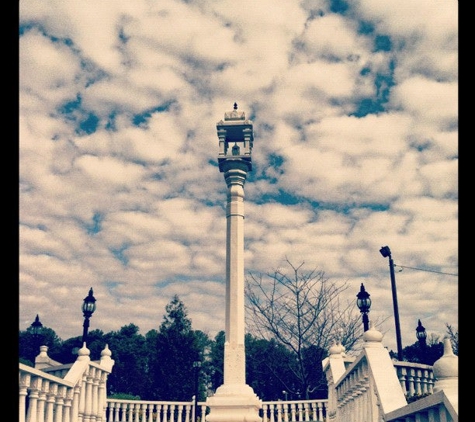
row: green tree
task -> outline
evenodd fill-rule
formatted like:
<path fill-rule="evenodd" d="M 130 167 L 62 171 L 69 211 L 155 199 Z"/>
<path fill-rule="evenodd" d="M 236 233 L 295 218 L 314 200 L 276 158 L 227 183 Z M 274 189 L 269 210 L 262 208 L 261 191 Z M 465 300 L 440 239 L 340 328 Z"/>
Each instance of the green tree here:
<path fill-rule="evenodd" d="M 443 354 L 443 343 L 441 342 L 430 344 L 423 345 L 417 341 L 412 345 L 403 348 L 403 356 L 405 361 L 415 363 L 420 363 L 428 365 L 433 365 Z M 391 351 L 390 356 L 397 359 L 397 353 Z"/>
<path fill-rule="evenodd" d="M 19 358 L 21 362 L 30 366 L 34 367 L 35 358 L 40 352 L 40 346 L 44 345 L 48 347 L 48 353 L 52 358 L 52 354 L 57 354 L 60 349 L 61 351 L 62 341 L 57 335 L 53 329 L 43 326 L 39 328 L 38 333 L 34 332 L 33 327 L 29 326 L 25 331 L 19 331 Z M 68 363 L 66 362 L 59 361 L 62 363 Z"/>
<path fill-rule="evenodd" d="M 145 337 L 139 334 L 139 327 L 132 323 L 124 326 L 118 331 L 109 333 L 104 336 L 102 350 L 107 344 L 112 353 L 111 357 L 114 361 L 114 366 L 107 383 L 108 395 L 120 394 L 127 394 L 139 397 L 143 399 L 148 399 L 151 383 L 148 367 L 148 361 L 149 351 L 147 348 L 147 342 Z"/>
<path fill-rule="evenodd" d="M 405 361 L 417 363 L 421 363 L 429 365 L 433 365 L 436 361 L 442 357 L 444 352 L 444 346 L 440 336 L 432 333 L 428 335 L 428 336 L 424 344 L 419 341 L 417 341 L 413 344 L 403 348 L 403 356 Z M 450 338 L 454 354 L 458 356 L 458 330 L 446 323 L 447 332 L 445 336 Z M 397 353 L 392 350 L 388 353 L 390 353 L 391 358 L 397 359 Z"/>
<path fill-rule="evenodd" d="M 221 330 L 223 331 L 218 332 L 211 344 L 211 348 L 209 356 L 210 361 L 212 365 L 209 374 L 209 386 L 211 390 L 215 391 L 218 387 L 222 385 L 224 381 L 224 376 L 223 372 L 224 366 L 224 351 L 225 335 L 225 331 Z"/>
<path fill-rule="evenodd" d="M 199 361 L 195 374 L 196 378 L 195 392 L 197 393 L 197 400 L 202 401 L 206 400 L 208 389 L 211 379 L 211 374 L 214 370 L 214 364 L 210 358 L 213 341 L 209 337 L 207 334 L 200 330 L 193 331 L 195 338 L 195 345 L 200 354 L 199 360 L 193 362 L 193 365 Z"/>
<path fill-rule="evenodd" d="M 176 294 L 166 308 L 166 314 L 155 338 L 151 334 L 148 338 L 156 344 L 149 350 L 156 353 L 149 356 L 150 370 L 152 378 L 151 400 L 174 400 L 185 401 L 190 400 L 195 394 L 195 388 L 196 370 L 192 363 L 197 362 L 203 363 L 203 352 L 202 333 L 198 336 L 192 329 L 191 321 L 188 317 L 186 307 Z"/>
<path fill-rule="evenodd" d="M 299 382 L 297 378 L 292 370 L 291 371 L 293 356 L 287 348 L 275 341 L 275 339 L 268 340 L 255 338 L 250 334 L 246 334 L 245 338 L 246 358 L 246 382 L 262 400 L 272 400 L 285 399 L 284 391 L 290 391 L 293 385 Z"/>
<path fill-rule="evenodd" d="M 256 338 L 247 332 L 245 336 L 246 364 L 246 382 L 262 400 L 277 400 L 292 397 L 297 398 L 299 379 L 295 374 L 294 355 L 284 346 L 272 338 L 269 340 Z M 210 372 L 210 388 L 214 390 L 223 384 L 224 351 L 225 331 L 219 331 L 211 345 L 210 359 L 212 368 Z M 314 365 L 309 371 L 321 374 L 321 361 L 317 362 L 306 355 L 309 366 Z"/>
<path fill-rule="evenodd" d="M 64 364 L 73 362 L 76 360 L 78 351 L 83 346 L 82 341 L 82 336 L 76 336 L 68 339 L 62 342 L 60 347 L 48 350 L 48 354 L 51 358 Z M 88 340 L 86 346 L 90 352 L 90 360 L 100 360 L 100 355 L 105 346 L 104 335 L 103 331 L 98 329 L 88 332 Z"/>

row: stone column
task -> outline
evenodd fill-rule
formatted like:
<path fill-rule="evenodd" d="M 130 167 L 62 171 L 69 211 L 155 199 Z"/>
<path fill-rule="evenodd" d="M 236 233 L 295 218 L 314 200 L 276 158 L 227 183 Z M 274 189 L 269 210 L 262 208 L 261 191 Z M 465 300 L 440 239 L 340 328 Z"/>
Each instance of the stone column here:
<path fill-rule="evenodd" d="M 225 121 L 218 122 L 219 152 L 218 158 L 220 171 L 224 173 L 224 177 L 228 188 L 226 213 L 227 225 L 226 248 L 226 294 L 225 317 L 224 374 L 224 382 L 207 401 L 210 411 L 206 419 L 210 422 L 260 422 L 259 409 L 263 406 L 261 401 L 250 386 L 246 384 L 245 375 L 245 332 L 244 279 L 244 185 L 247 176 L 247 172 L 251 170 L 252 124 L 249 120 L 245 120 L 244 112 L 237 112 L 237 104 L 234 104 L 234 111 L 225 114 Z"/>

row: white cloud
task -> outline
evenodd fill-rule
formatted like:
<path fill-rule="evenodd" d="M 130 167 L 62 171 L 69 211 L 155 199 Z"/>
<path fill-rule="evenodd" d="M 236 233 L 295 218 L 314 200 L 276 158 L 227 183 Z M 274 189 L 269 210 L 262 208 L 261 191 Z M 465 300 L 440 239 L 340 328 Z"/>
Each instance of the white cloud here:
<path fill-rule="evenodd" d="M 215 125 L 235 103 L 254 123 L 253 172 L 245 183 L 245 270 L 267 272 L 284 265 L 284 259 L 322 269 L 331 280 L 350 284 L 342 299 L 353 301 L 363 281 L 373 300 L 370 318 L 386 318 L 384 344 L 395 350 L 388 262 L 378 253 L 381 246 L 390 245 L 396 263 L 408 267 L 397 273 L 402 335 L 405 346 L 415 343 L 414 330 L 420 318 L 429 333 L 445 334 L 445 323 L 457 326 L 457 276 L 458 256 L 458 132 L 457 3 L 453 1 L 353 2 L 345 15 L 331 12 L 322 1 L 232 1 L 183 3 L 176 1 L 20 1 L 20 154 L 20 329 L 25 330 L 37 315 L 64 340 L 82 333 L 80 305 L 92 285 L 98 306 L 90 326 L 108 332 L 134 322 L 143 334 L 159 327 L 167 304 L 177 293 L 187 307 L 194 327 L 213 335 L 224 328 L 226 212 L 226 183 L 217 166 L 218 142 Z M 388 36 L 390 50 L 374 51 L 377 36 Z M 364 116 L 361 100 L 381 108 Z M 98 118 L 96 130 L 85 123 L 91 114 Z"/>

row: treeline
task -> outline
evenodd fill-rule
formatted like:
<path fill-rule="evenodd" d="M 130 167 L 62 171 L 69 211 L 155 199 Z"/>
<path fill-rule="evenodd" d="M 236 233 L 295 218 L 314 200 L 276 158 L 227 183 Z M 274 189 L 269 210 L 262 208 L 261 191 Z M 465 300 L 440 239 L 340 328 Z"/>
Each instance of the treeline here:
<path fill-rule="evenodd" d="M 115 363 L 107 382 L 108 396 L 125 396 L 145 400 L 166 400 L 189 401 L 197 392 L 198 400 L 203 401 L 223 383 L 224 332 L 219 332 L 213 340 L 205 333 L 199 330 L 193 330 L 185 305 L 176 295 L 166 308 L 166 314 L 158 330 L 151 330 L 144 336 L 139 333 L 139 327 L 133 324 L 126 325 L 117 331 L 106 333 L 100 330 L 91 330 L 88 334 L 87 346 L 91 353 L 91 360 L 99 360 L 101 352 L 107 343 Z M 292 371 L 293 356 L 290 351 L 275 341 L 258 339 L 247 333 L 245 338 L 246 354 L 246 381 L 262 400 L 292 399 L 303 398 L 298 379 Z M 35 335 L 30 327 L 19 333 L 19 353 L 20 361 L 32 366 L 40 345 L 47 345 L 49 357 L 61 363 L 71 363 L 76 359 L 77 351 L 81 346 L 81 336 L 62 341 L 51 328 L 42 327 L 39 334 Z M 309 398 L 327 398 L 326 382 L 323 377 L 321 361 L 324 351 L 319 352 L 310 348 L 306 353 L 306 366 L 315 385 L 320 385 L 321 389 L 315 389 Z"/>

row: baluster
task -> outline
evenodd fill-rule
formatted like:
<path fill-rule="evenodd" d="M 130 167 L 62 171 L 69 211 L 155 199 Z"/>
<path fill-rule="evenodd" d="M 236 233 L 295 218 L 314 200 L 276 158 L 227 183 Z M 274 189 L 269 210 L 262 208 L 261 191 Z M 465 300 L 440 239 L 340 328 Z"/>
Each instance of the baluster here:
<path fill-rule="evenodd" d="M 269 422 L 276 422 L 277 412 L 277 406 L 274 404 L 270 404 L 269 407 Z"/>
<path fill-rule="evenodd" d="M 63 421 L 64 399 L 66 395 L 66 388 L 65 386 L 61 386 L 58 388 L 58 392 L 56 400 L 55 413 L 54 418 L 54 422 L 63 422 Z"/>
<path fill-rule="evenodd" d="M 126 422 L 127 420 L 127 403 L 122 403 L 121 410 L 121 417 L 120 422 Z"/>
<path fill-rule="evenodd" d="M 81 392 L 81 387 L 79 383 L 74 387 L 73 391 L 73 395 L 71 413 L 71 420 L 74 422 L 79 421 L 79 411 Z"/>
<path fill-rule="evenodd" d="M 106 385 L 107 379 L 107 375 L 108 375 L 105 371 L 101 371 L 101 374 L 99 382 L 98 391 L 98 417 L 97 422 L 106 422 L 107 397 Z"/>
<path fill-rule="evenodd" d="M 296 422 L 296 405 L 295 403 L 291 403 L 290 405 L 291 409 L 291 420 L 292 422 Z"/>
<path fill-rule="evenodd" d="M 413 368 L 409 369 L 408 383 L 409 385 L 409 397 L 413 397 L 415 395 L 414 380 L 414 374 L 415 372 Z"/>
<path fill-rule="evenodd" d="M 114 414 L 112 421 L 108 421 L 111 422 L 120 422 L 119 416 L 120 412 L 120 407 L 119 403 L 115 402 L 113 404 L 112 410 Z"/>
<path fill-rule="evenodd" d="M 318 402 L 317 405 L 318 413 L 318 417 L 319 418 L 315 417 L 315 412 L 314 415 L 314 419 L 320 421 L 318 422 L 322 422 L 324 421 L 323 412 L 323 404 L 322 402 Z"/>
<path fill-rule="evenodd" d="M 275 410 L 275 406 L 275 405 L 273 404 L 269 405 L 269 407 L 270 412 L 269 413 L 269 422 L 275 422 L 275 418 L 276 414 Z"/>
<path fill-rule="evenodd" d="M 28 388 L 30 384 L 31 380 L 30 374 L 22 374 L 20 380 L 19 387 L 19 422 L 26 422 L 26 398 L 28 394 Z"/>
<path fill-rule="evenodd" d="M 311 403 L 311 408 L 312 414 L 310 420 L 315 421 L 317 421 L 317 403 L 316 401 Z"/>
<path fill-rule="evenodd" d="M 304 421 L 308 421 L 310 420 L 309 407 L 309 403 L 303 403 L 304 417 Z"/>
<path fill-rule="evenodd" d="M 80 382 L 79 386 L 79 390 L 80 394 L 79 395 L 78 416 L 78 420 L 79 422 L 83 422 L 84 415 L 85 411 L 86 389 L 86 379 L 87 375 L 84 373 Z"/>
<path fill-rule="evenodd" d="M 135 416 L 137 412 L 137 404 L 135 403 L 129 403 L 128 407 L 129 411 L 128 412 L 128 416 L 127 421 L 130 422 L 135 422 Z"/>
<path fill-rule="evenodd" d="M 408 396 L 407 395 L 407 389 L 406 385 L 407 377 L 407 373 L 406 368 L 402 367 L 397 367 L 397 372 L 401 387 L 403 391 L 404 395 Z"/>
<path fill-rule="evenodd" d="M 138 410 L 136 414 L 135 419 L 136 422 L 145 421 L 146 419 L 146 409 L 147 405 L 143 403 L 144 404 L 137 403 Z"/>
<path fill-rule="evenodd" d="M 162 406 L 161 404 L 157 404 L 157 418 L 156 422 L 164 422 L 166 421 L 165 418 L 162 417 Z"/>
<path fill-rule="evenodd" d="M 299 421 L 303 421 L 304 420 L 303 417 L 304 416 L 303 411 L 303 403 L 299 403 L 297 404 L 298 410 L 298 419 Z"/>
<path fill-rule="evenodd" d="M 146 405 L 148 408 L 148 415 L 147 422 L 153 422 L 154 406 L 153 404 L 150 404 Z"/>
<path fill-rule="evenodd" d="M 45 405 L 46 401 L 47 393 L 49 389 L 49 380 L 44 379 L 40 390 L 38 394 L 37 413 L 37 421 L 40 422 L 44 422 L 45 420 Z"/>
<path fill-rule="evenodd" d="M 206 405 L 202 405 L 201 408 L 201 422 L 206 422 L 206 413 L 207 407 Z"/>
<path fill-rule="evenodd" d="M 263 403 L 262 411 L 263 419 L 262 417 L 262 422 L 268 422 L 268 415 L 267 417 L 268 409 L 268 405 Z"/>
<path fill-rule="evenodd" d="M 41 378 L 35 377 L 31 382 L 29 398 L 29 404 L 27 418 L 27 422 L 37 422 L 37 402 L 39 394 L 39 390 L 41 389 L 41 382 L 42 382 Z"/>
<path fill-rule="evenodd" d="M 428 383 L 428 392 L 431 394 L 433 394 L 434 378 L 433 370 L 429 372 Z"/>
<path fill-rule="evenodd" d="M 53 419 L 54 413 L 54 407 L 58 390 L 58 386 L 55 382 L 55 384 L 50 384 L 50 386 L 46 399 L 45 420 L 47 422 L 52 422 L 55 420 Z"/>
<path fill-rule="evenodd" d="M 143 419 L 142 417 L 143 422 L 152 422 L 153 420 L 153 404 L 147 403 L 145 403 L 143 407 Z M 151 414 L 152 416 L 152 417 L 150 416 Z"/>
<path fill-rule="evenodd" d="M 86 380 L 85 384 L 83 384 L 86 390 L 85 403 L 83 417 L 83 422 L 91 422 L 92 408 L 93 393 L 92 388 L 93 388 L 92 384 L 93 380 L 94 368 L 89 366 L 86 371 Z"/>
<path fill-rule="evenodd" d="M 136 422 L 140 422 L 140 419 L 141 407 L 140 403 L 136 403 L 134 406 L 134 417 L 133 421 Z"/>
<path fill-rule="evenodd" d="M 422 371 L 419 369 L 418 368 L 415 372 L 415 393 L 416 395 L 420 395 L 422 394 L 421 383 L 421 377 Z"/>
<path fill-rule="evenodd" d="M 114 416 L 113 418 L 114 412 L 114 403 L 109 401 L 106 401 L 105 411 L 104 422 L 106 421 L 109 422 L 113 422 L 114 420 Z"/>
<path fill-rule="evenodd" d="M 179 422 L 183 422 L 183 405 L 178 405 L 177 420 Z"/>
<path fill-rule="evenodd" d="M 192 418 L 191 417 L 192 412 L 195 405 L 195 403 L 191 404 L 193 405 L 185 405 L 185 409 L 184 407 L 185 413 L 185 422 L 190 422 Z M 198 410 L 199 408 L 198 403 L 196 403 L 196 415 L 198 415 Z"/>
<path fill-rule="evenodd" d="M 284 417 L 284 421 L 286 422 L 290 421 L 289 420 L 288 403 L 286 402 L 284 402 L 282 406 L 283 406 Z"/>
<path fill-rule="evenodd" d="M 74 395 L 74 389 L 67 388 L 67 390 L 65 387 L 65 396 L 64 401 L 63 422 L 71 422 L 72 408 L 72 403 Z M 60 391 L 60 389 L 57 390 Z"/>
<path fill-rule="evenodd" d="M 94 368 L 93 376 L 91 381 L 92 383 L 92 400 L 91 417 L 91 421 L 96 422 L 100 420 L 100 415 L 102 414 L 102 410 L 103 409 L 99 410 L 100 401 L 99 400 L 99 385 L 100 369 Z"/>
<path fill-rule="evenodd" d="M 425 369 L 422 371 L 421 382 L 421 392 L 422 394 L 426 394 L 428 391 L 427 385 L 428 371 L 429 370 Z"/>
<path fill-rule="evenodd" d="M 177 407 L 173 404 L 171 404 L 170 407 L 170 415 L 169 422 L 174 422 L 175 411 L 175 407 Z"/>
<path fill-rule="evenodd" d="M 281 419 L 279 405 L 275 404 L 272 405 L 271 420 L 274 422 L 281 422 Z"/>
<path fill-rule="evenodd" d="M 111 422 L 120 422 L 121 406 L 119 402 L 114 402 L 114 406 L 113 409 L 114 415 L 112 421 L 108 421 Z"/>
<path fill-rule="evenodd" d="M 135 404 L 131 403 L 129 403 L 128 408 L 128 414 L 127 421 L 129 422 L 133 422 L 134 420 L 134 410 Z"/>

